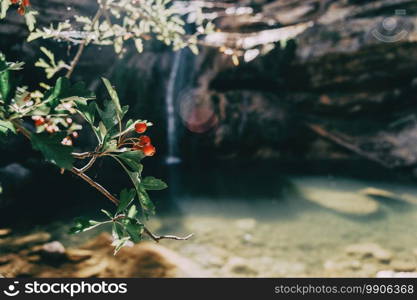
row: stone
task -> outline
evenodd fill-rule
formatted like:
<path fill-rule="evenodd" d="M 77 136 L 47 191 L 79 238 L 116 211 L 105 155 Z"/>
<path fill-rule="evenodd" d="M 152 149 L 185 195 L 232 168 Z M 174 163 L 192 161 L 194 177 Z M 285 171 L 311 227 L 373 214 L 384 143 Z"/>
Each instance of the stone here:
<path fill-rule="evenodd" d="M 80 249 L 67 249 L 66 251 L 67 259 L 74 262 L 79 262 L 83 260 L 91 258 L 93 256 L 94 252 L 90 250 Z"/>
<path fill-rule="evenodd" d="M 228 273 L 243 276 L 241 275 L 250 276 L 254 276 L 258 274 L 259 273 L 250 266 L 248 261 L 243 258 L 239 257 L 231 257 L 224 266 L 223 270 Z"/>
<path fill-rule="evenodd" d="M 416 266 L 415 262 L 408 261 L 402 260 L 395 260 L 391 262 L 391 266 L 395 272 L 412 272 L 416 270 Z"/>
<path fill-rule="evenodd" d="M 323 207 L 334 211 L 340 213 L 349 215 L 362 216 L 370 215 L 378 212 L 379 208 L 379 204 L 374 200 L 366 196 L 351 192 L 348 192 L 330 189 L 310 187 L 302 187 L 300 190 L 305 199 Z"/>
<path fill-rule="evenodd" d="M 42 246 L 42 250 L 45 252 L 52 254 L 65 254 L 65 247 L 58 241 L 52 241 L 54 242 L 47 243 L 43 245 Z"/>
<path fill-rule="evenodd" d="M 383 263 L 387 263 L 392 259 L 393 255 L 391 252 L 374 243 L 362 243 L 360 244 L 355 244 L 351 245 L 346 248 L 346 253 L 349 255 L 356 255 L 360 257 L 361 258 L 374 258 L 380 262 Z"/>
<path fill-rule="evenodd" d="M 13 231 L 9 228 L 2 228 L 4 229 L 0 229 L 0 237 L 3 237 L 8 235 Z"/>
<path fill-rule="evenodd" d="M 39 233 L 35 233 L 19 237 L 10 237 L 2 239 L 0 239 L 0 247 L 3 249 L 15 249 L 15 250 L 30 246 L 32 245 L 41 244 L 49 241 L 51 237 L 49 233 L 43 232 L 37 232 Z"/>

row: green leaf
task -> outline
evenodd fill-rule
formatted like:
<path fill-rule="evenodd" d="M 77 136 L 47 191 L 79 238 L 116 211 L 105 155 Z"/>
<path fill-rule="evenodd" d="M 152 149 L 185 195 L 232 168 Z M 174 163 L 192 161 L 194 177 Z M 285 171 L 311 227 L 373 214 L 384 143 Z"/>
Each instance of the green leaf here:
<path fill-rule="evenodd" d="M 2 19 L 6 17 L 7 10 L 8 10 L 11 4 L 10 0 L 1 0 L 0 7 L 0 19 Z"/>
<path fill-rule="evenodd" d="M 123 231 L 120 224 L 113 222 L 112 227 L 112 235 L 114 239 L 114 240 L 118 240 L 122 238 L 123 236 Z"/>
<path fill-rule="evenodd" d="M 143 225 L 139 223 L 136 222 L 136 220 L 131 220 L 131 222 L 127 223 L 125 226 L 126 230 L 131 238 L 133 242 L 137 243 L 141 241 L 141 237 L 143 230 Z"/>
<path fill-rule="evenodd" d="M 151 176 L 150 176 L 143 178 L 141 184 L 144 189 L 149 190 L 162 190 L 166 188 L 167 188 L 167 184 L 161 180 Z"/>
<path fill-rule="evenodd" d="M 155 214 L 155 207 L 148 194 L 145 189 L 141 186 L 139 186 L 138 191 L 138 193 L 139 201 L 146 217 L 148 217 Z"/>
<path fill-rule="evenodd" d="M 120 202 L 118 206 L 116 214 L 117 214 L 125 210 L 134 199 L 136 193 L 135 189 L 123 189 L 120 194 Z"/>
<path fill-rule="evenodd" d="M 11 90 L 12 90 L 11 86 L 10 77 L 10 73 L 8 69 L 8 66 L 5 60 L 5 58 L 0 52 L 0 69 L 3 70 L 0 74 L 0 99 L 4 101 L 6 104 L 10 103 L 11 95 Z"/>
<path fill-rule="evenodd" d="M 91 102 L 88 104 L 84 101 L 76 101 L 77 110 L 80 115 L 91 125 L 94 125 L 95 118 L 95 114 L 97 109 L 97 106 L 95 102 Z"/>
<path fill-rule="evenodd" d="M 121 114 L 122 116 L 122 109 L 121 107 L 119 98 L 116 91 L 112 86 L 108 79 L 104 78 L 102 78 L 102 79 L 109 94 L 114 105 L 116 111 L 118 115 L 120 120 L 122 119 Z"/>
<path fill-rule="evenodd" d="M 66 135 L 66 133 L 62 132 L 54 135 L 50 135 L 46 133 L 36 134 L 32 134 L 31 139 L 33 148 L 42 152 L 46 160 L 50 162 L 55 164 L 61 168 L 67 169 L 71 169 L 73 167 L 74 157 L 70 154 L 74 151 L 72 146 L 65 146 L 60 143 Z"/>
<path fill-rule="evenodd" d="M 136 151 L 127 151 L 122 153 L 117 156 L 119 158 L 130 167 L 131 171 L 141 173 L 143 168 L 143 166 L 140 162 L 145 156 L 142 151 L 138 150 Z"/>
<path fill-rule="evenodd" d="M 89 220 L 83 217 L 79 217 L 74 220 L 75 224 L 70 230 L 69 232 L 70 234 L 74 234 L 87 231 L 88 230 L 92 229 L 102 224 L 103 223 L 92 220 Z"/>
<path fill-rule="evenodd" d="M 117 116 L 117 112 L 113 102 L 111 101 L 107 101 L 105 102 L 104 103 L 104 107 L 102 111 L 100 108 L 97 109 L 101 118 L 103 124 L 106 129 L 106 131 L 108 131 L 114 127 L 119 121 Z"/>
<path fill-rule="evenodd" d="M 109 213 L 111 212 L 106 211 L 108 210 L 101 209 L 101 212 L 106 215 L 109 219 L 113 219 L 113 216 Z"/>
<path fill-rule="evenodd" d="M 137 214 L 137 209 L 135 205 L 132 205 L 129 210 L 127 215 L 129 219 L 130 218 L 135 218 Z"/>
<path fill-rule="evenodd" d="M 54 87 L 49 90 L 46 94 L 42 103 L 46 104 L 52 108 L 56 108 L 62 101 L 70 99 L 74 101 L 86 100 L 94 98 L 94 96 L 91 92 L 87 90 L 83 82 L 78 82 L 71 86 L 69 79 L 63 77 L 58 78 Z"/>
<path fill-rule="evenodd" d="M 35 28 L 36 23 L 36 19 L 35 16 L 39 13 L 33 10 L 30 10 L 26 12 L 24 17 L 25 17 L 26 24 L 29 30 L 29 31 L 33 31 Z"/>
<path fill-rule="evenodd" d="M 0 133 L 5 134 L 6 134 L 10 131 L 14 133 L 16 133 L 16 130 L 14 126 L 11 121 L 0 120 Z"/>

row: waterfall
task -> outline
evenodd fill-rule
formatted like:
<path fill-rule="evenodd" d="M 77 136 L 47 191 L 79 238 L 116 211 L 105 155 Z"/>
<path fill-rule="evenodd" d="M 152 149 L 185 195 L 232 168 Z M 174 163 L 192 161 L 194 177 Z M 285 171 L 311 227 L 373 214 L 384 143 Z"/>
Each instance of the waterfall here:
<path fill-rule="evenodd" d="M 183 50 L 178 50 L 180 51 L 175 52 L 171 71 L 169 77 L 165 99 L 166 108 L 167 130 L 167 151 L 166 164 L 175 164 L 180 163 L 180 159 L 178 155 L 178 148 L 177 140 L 178 138 L 176 117 L 175 104 L 177 96 L 177 79 L 180 69 L 181 62 L 183 54 Z"/>

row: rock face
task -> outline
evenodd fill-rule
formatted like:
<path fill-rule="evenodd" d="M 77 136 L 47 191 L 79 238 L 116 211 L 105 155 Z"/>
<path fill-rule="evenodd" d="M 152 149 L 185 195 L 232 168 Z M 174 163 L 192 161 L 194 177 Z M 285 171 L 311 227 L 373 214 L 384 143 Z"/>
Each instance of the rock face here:
<path fill-rule="evenodd" d="M 57 241 L 23 250 L 19 252 L 2 255 L 0 262 L 0 274 L 6 277 L 28 276 L 33 277 L 78 277 L 82 278 L 93 277 L 139 277 L 143 278 L 156 277 L 203 277 L 209 275 L 197 267 L 194 263 L 159 245 L 149 242 L 145 242 L 123 249 L 114 257 L 111 242 L 111 237 L 107 234 L 101 234 L 83 246 L 79 249 L 66 249 Z"/>
<path fill-rule="evenodd" d="M 369 3 L 350 1 L 294 1 L 258 1 L 262 11 L 258 14 L 258 28 L 252 28 L 251 34 L 260 37 L 267 33 L 275 33 L 275 28 L 291 31 L 296 24 L 310 24 L 291 41 L 279 44 L 270 52 L 264 44 L 255 47 L 259 54 L 254 60 L 246 63 L 244 57 L 249 50 L 243 48 L 248 38 L 247 34 L 235 35 L 256 21 L 245 16 L 233 28 L 227 27 L 231 39 L 223 38 L 243 52 L 240 66 L 234 66 L 231 59 L 213 50 L 206 51 L 199 57 L 195 68 L 199 70 L 197 83 L 200 97 L 211 97 L 220 122 L 206 135 L 212 138 L 205 141 L 221 152 L 259 158 L 261 152 L 264 157 L 284 160 L 295 159 L 333 159 L 361 157 L 388 167 L 411 167 L 417 162 L 415 116 L 412 112 L 416 99 L 417 58 L 416 3 L 412 1 L 400 1 L 382 0 Z M 219 22 L 219 26 L 227 22 L 225 17 Z M 275 25 L 264 28 L 266 23 Z"/>
<path fill-rule="evenodd" d="M 414 110 L 417 94 L 417 3 L 412 0 L 390 0 L 364 1 L 342 0 L 329 1 L 307 0 L 272 1 L 268 0 L 219 1 L 221 5 L 209 14 L 221 32 L 208 37 L 204 42 L 210 45 L 225 46 L 238 57 L 240 63 L 237 67 L 231 58 L 215 48 L 203 47 L 198 57 L 187 56 L 182 71 L 185 75 L 177 88 L 177 101 L 178 123 L 183 123 L 180 146 L 185 159 L 201 155 L 218 158 L 273 159 L 282 161 L 355 159 L 359 157 L 376 162 L 390 168 L 413 168 L 417 161 L 417 139 Z M 109 48 L 92 48 L 87 52 L 75 76 L 88 82 L 91 88 L 97 88 L 96 73 L 105 74 L 117 85 L 122 97 L 129 100 L 135 111 L 160 124 L 163 129 L 165 121 L 164 93 L 173 58 L 166 48 L 154 47 L 139 57 L 133 51 L 128 53 L 123 60 L 118 60 Z M 25 33 L 24 26 L 18 16 L 11 16 L 10 22 L 0 28 L 2 49 L 13 58 L 24 55 L 26 59 L 29 74 L 41 74 L 30 66 L 36 59 L 37 42 L 22 47 Z M 41 25 L 79 13 L 92 14 L 92 2 L 83 0 L 71 1 L 50 0 L 33 3 L 41 13 L 39 20 Z M 221 11 L 239 4 L 240 14 Z M 165 136 L 164 130 L 156 128 L 155 136 Z M 106 60 L 95 59 L 98 54 L 106 56 Z"/>

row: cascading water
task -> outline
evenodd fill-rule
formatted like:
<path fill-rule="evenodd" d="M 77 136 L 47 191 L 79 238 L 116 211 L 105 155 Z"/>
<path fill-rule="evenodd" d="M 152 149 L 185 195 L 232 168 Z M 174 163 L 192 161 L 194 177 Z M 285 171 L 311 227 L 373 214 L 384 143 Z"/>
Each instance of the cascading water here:
<path fill-rule="evenodd" d="M 178 155 L 177 142 L 178 137 L 176 120 L 175 101 L 177 97 L 177 88 L 178 84 L 177 81 L 183 55 L 183 50 L 178 50 L 174 55 L 173 63 L 168 82 L 166 95 L 165 99 L 166 107 L 167 129 L 167 151 L 166 164 L 176 164 L 181 162 L 181 161 Z"/>

